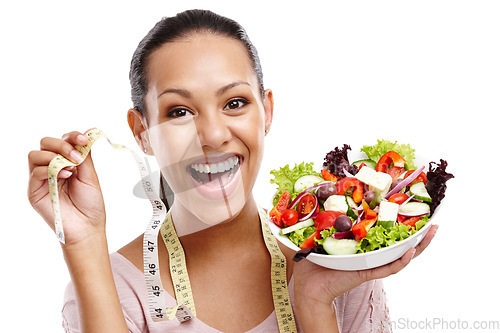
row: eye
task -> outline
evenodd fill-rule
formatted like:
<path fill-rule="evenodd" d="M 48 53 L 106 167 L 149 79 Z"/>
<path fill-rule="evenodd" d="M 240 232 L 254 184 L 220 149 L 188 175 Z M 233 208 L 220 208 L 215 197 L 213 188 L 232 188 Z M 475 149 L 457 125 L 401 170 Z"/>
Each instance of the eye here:
<path fill-rule="evenodd" d="M 231 100 L 225 105 L 224 109 L 228 109 L 232 110 L 240 108 L 248 104 L 249 103 L 246 99 L 242 98 L 236 98 Z"/>
<path fill-rule="evenodd" d="M 175 108 L 168 112 L 167 117 L 172 118 L 178 118 L 188 116 L 192 114 L 192 112 L 185 108 Z"/>

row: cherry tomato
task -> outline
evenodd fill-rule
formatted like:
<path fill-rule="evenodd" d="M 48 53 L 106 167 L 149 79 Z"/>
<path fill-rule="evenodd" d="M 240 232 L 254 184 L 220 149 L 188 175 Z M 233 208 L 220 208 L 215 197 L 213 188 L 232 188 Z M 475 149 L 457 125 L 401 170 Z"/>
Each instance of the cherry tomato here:
<path fill-rule="evenodd" d="M 404 193 L 395 193 L 387 200 L 390 202 L 395 203 L 400 205 L 406 201 L 409 197 Z"/>
<path fill-rule="evenodd" d="M 308 214 L 313 210 L 317 200 L 313 195 L 309 194 L 307 194 L 300 199 L 297 205 L 297 210 L 299 217 L 300 218 Z M 316 209 L 319 213 L 319 206 L 318 204 Z"/>
<path fill-rule="evenodd" d="M 297 212 L 295 210 L 291 209 L 287 209 L 282 213 L 281 217 L 281 221 L 284 225 L 289 226 L 291 226 L 297 223 L 299 217 Z"/>

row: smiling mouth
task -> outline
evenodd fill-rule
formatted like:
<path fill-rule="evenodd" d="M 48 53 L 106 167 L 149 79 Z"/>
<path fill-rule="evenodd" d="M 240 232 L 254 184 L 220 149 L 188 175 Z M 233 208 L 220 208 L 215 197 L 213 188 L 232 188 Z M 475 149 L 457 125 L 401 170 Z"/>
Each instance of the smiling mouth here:
<path fill-rule="evenodd" d="M 200 185 L 204 185 L 215 188 L 223 187 L 230 182 L 239 169 L 240 163 L 240 158 L 236 154 L 222 161 L 211 163 L 194 163 L 188 166 L 187 170 L 194 180 L 198 182 Z"/>

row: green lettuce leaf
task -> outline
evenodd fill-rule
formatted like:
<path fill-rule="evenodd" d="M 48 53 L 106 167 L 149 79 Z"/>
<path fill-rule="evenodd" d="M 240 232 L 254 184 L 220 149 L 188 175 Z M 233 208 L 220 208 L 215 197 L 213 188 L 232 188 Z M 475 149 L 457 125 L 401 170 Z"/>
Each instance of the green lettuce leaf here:
<path fill-rule="evenodd" d="M 332 235 L 333 234 L 338 232 L 336 230 L 333 225 L 331 228 L 320 231 L 321 239 L 317 241 L 317 244 L 322 245 L 323 245 L 325 239 L 326 239 Z"/>
<path fill-rule="evenodd" d="M 293 232 L 288 235 L 289 239 L 296 245 L 299 246 L 312 234 L 317 230 L 314 226 L 308 226 L 310 227 L 305 227 L 297 230 Z"/>
<path fill-rule="evenodd" d="M 360 241 L 356 246 L 357 253 L 364 253 L 380 249 L 394 244 L 409 237 L 414 234 L 424 226 L 430 219 L 426 216 L 422 217 L 416 224 L 414 229 L 399 223 L 394 226 L 389 228 L 385 228 L 379 225 L 373 227 L 368 231 L 367 236 Z"/>
<path fill-rule="evenodd" d="M 406 163 L 406 170 L 416 169 L 414 162 L 415 158 L 414 154 L 415 150 L 411 148 L 409 144 L 398 144 L 397 141 L 392 142 L 387 140 L 377 140 L 377 144 L 372 146 L 365 145 L 361 149 L 368 157 L 376 162 L 379 160 L 382 155 L 389 151 L 394 151 L 398 153 L 405 159 Z"/>
<path fill-rule="evenodd" d="M 291 169 L 288 164 L 283 167 L 279 169 L 271 170 L 270 173 L 275 177 L 269 181 L 277 185 L 278 185 L 278 192 L 274 198 L 273 205 L 277 205 L 276 204 L 283 190 L 288 191 L 291 195 L 291 201 L 296 197 L 298 193 L 294 193 L 294 185 L 297 180 L 301 177 L 307 175 L 315 175 L 321 177 L 321 174 L 313 170 L 313 162 L 309 163 L 301 162 L 303 163 L 297 164 Z"/>

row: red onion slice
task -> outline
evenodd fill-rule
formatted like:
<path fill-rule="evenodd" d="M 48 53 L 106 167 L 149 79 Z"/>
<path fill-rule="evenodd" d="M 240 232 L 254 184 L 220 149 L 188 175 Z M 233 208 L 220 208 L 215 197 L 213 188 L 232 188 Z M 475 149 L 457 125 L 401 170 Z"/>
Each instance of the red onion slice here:
<path fill-rule="evenodd" d="M 328 184 L 328 182 L 324 182 L 310 187 L 306 189 L 302 192 L 292 201 L 288 207 L 289 209 L 293 209 L 301 198 L 307 194 L 309 194 L 312 190 Z"/>
<path fill-rule="evenodd" d="M 430 210 L 428 211 L 421 212 L 409 213 L 403 213 L 399 212 L 400 215 L 408 217 L 414 217 L 421 216 L 425 215 L 430 214 Z"/>
<path fill-rule="evenodd" d="M 410 200 L 414 198 L 415 195 L 410 195 L 412 196 L 409 196 L 407 200 L 406 200 L 402 203 L 400 204 L 400 208 L 401 207 L 408 203 L 409 201 L 410 203 Z"/>
<path fill-rule="evenodd" d="M 409 184 L 420 175 L 420 173 L 424 170 L 425 166 L 422 166 L 419 168 L 408 177 L 402 181 L 390 191 L 388 193 L 385 198 L 388 199 L 394 194 L 399 192 L 401 189 Z"/>
<path fill-rule="evenodd" d="M 354 239 L 354 235 L 352 231 L 350 230 L 348 231 L 335 233 L 330 236 L 334 238 L 337 239 Z"/>

